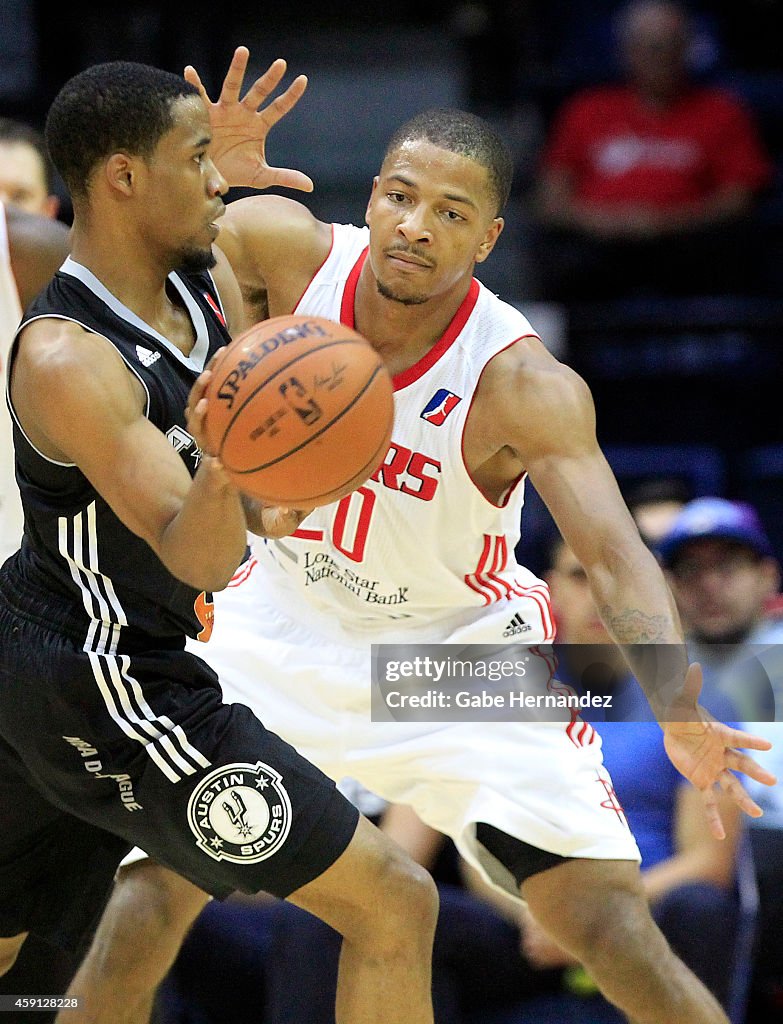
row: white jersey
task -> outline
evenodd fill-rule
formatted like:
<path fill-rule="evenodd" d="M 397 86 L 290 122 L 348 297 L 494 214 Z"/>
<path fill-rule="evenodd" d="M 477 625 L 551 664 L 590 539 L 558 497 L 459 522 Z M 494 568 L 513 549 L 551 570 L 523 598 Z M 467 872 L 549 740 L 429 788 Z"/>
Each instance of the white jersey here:
<path fill-rule="evenodd" d="M 22 508 L 15 477 L 11 418 L 5 400 L 0 403 L 0 564 L 19 547 L 23 526 Z M 0 379 L 3 383 L 2 390 L 5 394 L 8 354 L 22 314 L 17 287 L 11 267 L 7 227 L 4 206 L 0 202 Z"/>
<path fill-rule="evenodd" d="M 514 549 L 519 537 L 525 477 L 514 482 L 498 506 L 487 500 L 472 480 L 463 458 L 463 431 L 478 383 L 489 360 L 519 339 L 536 335 L 525 317 L 474 280 L 467 295 L 443 336 L 420 361 L 394 378 L 395 418 L 391 447 L 381 467 L 367 483 L 342 501 L 313 511 L 292 537 L 257 545 L 257 559 L 274 578 L 276 598 L 294 615 L 305 612 L 311 624 L 381 642 L 399 633 L 409 641 L 440 640 L 491 615 L 496 627 L 478 636 L 468 628 L 467 642 L 539 642 L 553 639 L 554 627 L 546 585 L 515 561 Z M 295 313 L 326 317 L 353 327 L 355 289 L 367 252 L 369 230 L 334 224 L 332 249 L 298 303 Z"/>

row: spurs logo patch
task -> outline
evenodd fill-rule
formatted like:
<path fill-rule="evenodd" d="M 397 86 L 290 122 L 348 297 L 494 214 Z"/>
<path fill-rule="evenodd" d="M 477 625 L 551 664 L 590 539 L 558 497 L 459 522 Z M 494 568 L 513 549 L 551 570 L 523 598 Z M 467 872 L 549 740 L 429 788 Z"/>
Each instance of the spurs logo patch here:
<path fill-rule="evenodd" d="M 278 773 L 268 765 L 259 762 L 255 764 L 239 763 L 222 766 L 208 774 L 191 795 L 188 806 L 188 821 L 199 847 L 214 860 L 225 860 L 235 863 L 255 863 L 273 856 L 288 837 L 292 817 L 290 799 Z"/>

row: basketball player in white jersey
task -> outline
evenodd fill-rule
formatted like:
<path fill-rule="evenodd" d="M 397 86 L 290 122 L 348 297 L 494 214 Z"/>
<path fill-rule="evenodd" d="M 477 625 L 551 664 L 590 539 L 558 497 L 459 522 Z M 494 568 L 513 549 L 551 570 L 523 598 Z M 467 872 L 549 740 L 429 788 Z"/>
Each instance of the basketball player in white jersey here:
<path fill-rule="evenodd" d="M 643 545 L 596 442 L 592 401 L 585 383 L 548 353 L 524 317 L 473 280 L 473 266 L 488 257 L 504 225 L 500 213 L 510 185 L 510 158 L 490 126 L 465 113 L 439 111 L 414 119 L 394 135 L 372 190 L 365 229 L 320 223 L 298 202 L 259 196 L 230 206 L 218 241 L 234 267 L 252 319 L 296 312 L 338 319 L 362 332 L 383 356 L 396 382 L 396 412 L 392 448 L 372 481 L 341 502 L 302 516 L 280 510 L 291 536 L 262 543 L 216 603 L 215 631 L 204 656 L 219 668 L 226 699 L 244 702 L 335 779 L 350 774 L 389 801 L 412 805 L 424 821 L 453 837 L 462 854 L 495 886 L 526 902 L 546 931 L 583 962 L 606 996 L 635 1021 L 727 1024 L 718 1003 L 673 954 L 650 917 L 639 878 L 638 852 L 602 764 L 598 737 L 583 723 L 370 722 L 370 645 L 378 642 L 541 645 L 555 636 L 546 586 L 514 561 L 525 475 L 530 475 L 588 574 L 607 626 L 618 643 L 683 643 L 671 596 L 655 561 Z M 749 814 L 759 813 L 730 768 L 772 784 L 773 780 L 735 747 L 765 748 L 768 744 L 702 717 L 697 708 L 700 674 L 682 661 L 683 707 L 691 707 L 690 719 L 665 725 L 668 754 L 702 792 L 713 829 L 720 832 L 713 787 L 720 784 Z M 156 985 L 193 920 L 196 901 L 168 899 L 170 872 L 151 862 L 138 868 L 165 921 L 138 944 L 132 922 L 145 908 L 131 900 L 114 909 L 121 926 L 112 956 Z M 238 101 L 248 52 L 239 49 L 217 104 L 209 104 L 218 162 L 231 184 L 252 185 L 259 150 L 252 110 Z"/>
<path fill-rule="evenodd" d="M 18 548 L 22 532 L 22 511 L 15 479 L 11 421 L 5 402 L 5 371 L 8 351 L 21 317 L 22 309 L 51 277 L 67 254 L 67 227 L 44 216 L 35 216 L 0 201 L 0 375 L 3 397 L 0 407 L 0 564 Z"/>

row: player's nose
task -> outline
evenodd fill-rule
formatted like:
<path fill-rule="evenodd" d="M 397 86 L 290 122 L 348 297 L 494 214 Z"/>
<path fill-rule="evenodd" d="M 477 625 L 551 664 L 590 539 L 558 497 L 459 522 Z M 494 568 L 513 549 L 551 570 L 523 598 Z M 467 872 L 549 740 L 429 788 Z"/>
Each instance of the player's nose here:
<path fill-rule="evenodd" d="M 408 242 L 419 241 L 430 241 L 432 236 L 425 212 L 419 208 L 408 211 L 400 220 L 397 227 L 398 233 L 402 235 Z"/>

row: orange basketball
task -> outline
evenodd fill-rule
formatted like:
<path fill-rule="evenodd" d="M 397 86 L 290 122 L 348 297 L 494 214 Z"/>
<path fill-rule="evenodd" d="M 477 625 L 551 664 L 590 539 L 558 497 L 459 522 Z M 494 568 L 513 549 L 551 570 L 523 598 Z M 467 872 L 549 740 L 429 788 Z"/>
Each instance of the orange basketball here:
<path fill-rule="evenodd" d="M 204 427 L 211 450 L 218 455 L 239 489 L 268 503 L 307 509 L 335 501 L 359 487 L 377 468 L 389 448 L 393 419 L 393 389 L 390 375 L 373 347 L 356 331 L 325 318 L 289 315 L 260 322 L 238 337 L 218 358 L 206 394 L 208 404 Z"/>

